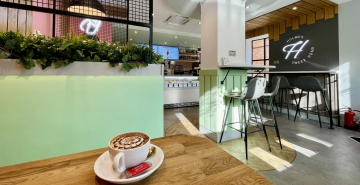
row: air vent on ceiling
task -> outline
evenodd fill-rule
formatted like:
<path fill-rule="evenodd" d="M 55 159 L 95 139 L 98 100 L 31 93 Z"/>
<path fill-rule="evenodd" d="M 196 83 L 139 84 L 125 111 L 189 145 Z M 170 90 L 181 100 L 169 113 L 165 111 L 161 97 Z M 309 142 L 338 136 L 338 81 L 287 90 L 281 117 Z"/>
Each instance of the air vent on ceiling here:
<path fill-rule="evenodd" d="M 189 19 L 185 20 L 182 24 L 184 25 L 187 24 L 190 20 L 191 19 Z"/>
<path fill-rule="evenodd" d="M 168 27 L 175 27 L 180 25 L 184 25 L 188 23 L 191 19 L 187 17 L 184 17 L 179 15 L 175 15 L 171 14 L 164 22 L 168 24 L 165 25 Z"/>

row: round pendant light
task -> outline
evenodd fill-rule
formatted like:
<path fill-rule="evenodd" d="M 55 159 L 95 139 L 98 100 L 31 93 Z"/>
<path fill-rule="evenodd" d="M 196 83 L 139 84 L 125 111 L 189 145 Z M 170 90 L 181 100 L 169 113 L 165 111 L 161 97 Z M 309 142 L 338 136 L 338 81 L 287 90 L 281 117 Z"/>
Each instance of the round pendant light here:
<path fill-rule="evenodd" d="M 96 16 L 106 17 L 106 11 L 102 5 L 98 0 L 72 0 L 69 7 L 66 9 L 70 12 L 78 13 Z"/>

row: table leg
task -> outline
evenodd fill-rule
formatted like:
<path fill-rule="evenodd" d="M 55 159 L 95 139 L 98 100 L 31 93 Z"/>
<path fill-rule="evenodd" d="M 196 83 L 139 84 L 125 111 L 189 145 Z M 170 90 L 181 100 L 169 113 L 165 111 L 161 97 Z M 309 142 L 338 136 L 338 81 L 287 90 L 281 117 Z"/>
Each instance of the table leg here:
<path fill-rule="evenodd" d="M 332 97 L 331 82 L 331 74 L 329 73 L 328 77 L 329 91 L 330 95 L 329 93 L 329 99 L 330 103 L 329 101 L 330 106 L 330 110 L 331 112 L 333 111 L 332 108 Z M 334 129 L 333 124 L 333 119 L 332 114 L 328 116 L 330 116 L 330 125 L 329 129 Z"/>
<path fill-rule="evenodd" d="M 337 111 L 338 119 L 337 124 L 340 128 L 340 112 L 339 97 L 339 81 L 338 74 L 335 74 L 336 82 L 336 89 L 335 93 L 336 92 L 337 107 Z"/>

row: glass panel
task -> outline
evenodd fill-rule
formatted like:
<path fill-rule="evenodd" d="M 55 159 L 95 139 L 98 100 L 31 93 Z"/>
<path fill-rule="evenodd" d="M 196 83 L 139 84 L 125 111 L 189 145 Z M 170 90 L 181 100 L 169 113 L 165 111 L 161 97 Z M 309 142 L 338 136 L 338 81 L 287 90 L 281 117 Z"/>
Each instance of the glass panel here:
<path fill-rule="evenodd" d="M 264 58 L 264 47 L 259 47 L 261 48 L 257 48 L 253 49 L 253 60 L 263 60 Z"/>
<path fill-rule="evenodd" d="M 269 46 L 267 44 L 266 49 L 266 59 L 269 59 Z"/>
<path fill-rule="evenodd" d="M 269 39 L 267 37 L 266 42 L 267 47 L 269 44 Z"/>
<path fill-rule="evenodd" d="M 253 61 L 253 65 L 262 65 L 263 66 L 264 65 L 264 61 Z"/>
<path fill-rule="evenodd" d="M 254 74 L 251 76 L 256 77 L 263 77 L 265 75 L 263 74 Z"/>
<path fill-rule="evenodd" d="M 259 40 L 253 41 L 253 48 L 263 47 L 264 45 L 264 40 L 263 39 Z"/>

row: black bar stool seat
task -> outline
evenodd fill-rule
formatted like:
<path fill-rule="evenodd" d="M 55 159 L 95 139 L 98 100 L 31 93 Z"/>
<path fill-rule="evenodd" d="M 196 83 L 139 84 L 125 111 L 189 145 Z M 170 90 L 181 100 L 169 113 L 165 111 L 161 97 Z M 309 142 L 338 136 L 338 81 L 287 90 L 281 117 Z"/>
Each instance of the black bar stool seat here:
<path fill-rule="evenodd" d="M 308 119 L 308 115 L 309 109 L 308 111 L 309 105 L 309 93 L 314 91 L 315 95 L 316 105 L 317 111 L 314 112 L 318 114 L 319 124 L 320 122 L 320 128 L 322 128 L 322 124 L 320 114 L 322 112 L 328 112 L 330 119 L 331 124 L 333 124 L 332 116 L 332 112 L 329 108 L 328 104 L 325 97 L 325 91 L 327 91 L 327 89 L 322 87 L 320 83 L 316 78 L 308 76 L 302 76 L 297 78 L 296 83 L 297 87 L 302 90 L 301 91 L 300 97 L 295 116 L 294 121 L 296 121 L 298 111 L 300 115 L 300 113 L 301 107 L 300 109 L 300 104 L 303 92 L 308 92 L 307 95 L 307 108 L 306 106 L 307 117 Z M 317 94 L 317 92 L 320 92 L 322 96 L 326 106 L 326 110 L 321 111 L 319 108 L 319 104 Z"/>
<path fill-rule="evenodd" d="M 269 142 L 266 130 L 258 101 L 258 100 L 264 93 L 266 86 L 266 78 L 252 78 L 249 82 L 241 94 L 237 93 L 226 94 L 225 96 L 230 98 L 229 105 L 228 103 L 227 108 L 224 113 L 224 117 L 221 134 L 220 139 L 220 144 L 222 141 L 223 135 L 225 131 L 225 127 L 229 127 L 235 130 L 240 132 L 242 137 L 243 132 L 245 134 L 244 141 L 245 141 L 246 159 L 248 159 L 248 148 L 247 143 L 248 139 L 247 135 L 251 133 L 263 131 L 270 151 L 271 152 L 270 142 Z M 231 105 L 235 99 L 241 100 L 243 104 L 243 121 L 228 123 L 228 117 L 231 110 Z M 257 127 L 262 126 L 259 130 L 248 132 L 248 128 L 250 125 L 250 118 L 252 113 L 256 116 L 255 105 L 257 106 L 257 110 L 261 121 L 261 125 L 257 125 Z M 240 129 L 235 128 L 231 125 L 240 123 Z M 247 103 L 248 105 L 248 115 L 246 118 L 246 113 Z M 240 104 L 239 107 L 240 109 Z"/>
<path fill-rule="evenodd" d="M 289 120 L 289 102 L 288 91 L 290 90 L 292 91 L 292 95 L 295 101 L 295 106 L 297 103 L 294 90 L 296 87 L 291 86 L 286 77 L 284 76 L 274 76 L 272 79 L 273 85 L 276 78 L 276 77 L 280 77 L 280 87 L 279 85 L 280 93 L 280 112 L 282 112 L 282 108 L 284 105 L 285 104 L 286 109 L 287 107 L 288 118 Z M 285 101 L 283 105 L 283 97 L 285 93 L 285 97 L 286 103 Z M 273 102 L 277 105 L 276 101 Z M 274 99 L 275 100 L 275 96 Z"/>

